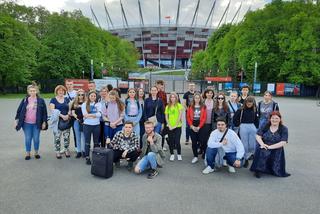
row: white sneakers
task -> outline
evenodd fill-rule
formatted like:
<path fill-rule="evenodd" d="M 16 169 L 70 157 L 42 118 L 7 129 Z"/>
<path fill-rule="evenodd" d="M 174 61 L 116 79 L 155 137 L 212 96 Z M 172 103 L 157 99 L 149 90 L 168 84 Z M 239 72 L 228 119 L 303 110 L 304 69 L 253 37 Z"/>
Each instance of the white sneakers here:
<path fill-rule="evenodd" d="M 194 157 L 191 162 L 193 164 L 197 163 L 198 162 L 198 158 L 196 157 Z"/>
<path fill-rule="evenodd" d="M 210 166 L 208 166 L 201 172 L 204 174 L 208 174 L 214 172 L 214 168 L 213 170 Z"/>
<path fill-rule="evenodd" d="M 236 171 L 234 167 L 228 165 L 228 171 L 231 173 L 235 173 Z"/>
<path fill-rule="evenodd" d="M 225 160 L 223 160 L 223 167 L 227 167 L 228 165 L 227 166 L 227 161 Z"/>
<path fill-rule="evenodd" d="M 170 156 L 169 160 L 172 161 L 176 160 L 175 159 L 175 155 L 173 154 L 171 155 Z M 181 155 L 177 155 L 177 159 L 178 161 L 182 161 L 182 156 Z"/>

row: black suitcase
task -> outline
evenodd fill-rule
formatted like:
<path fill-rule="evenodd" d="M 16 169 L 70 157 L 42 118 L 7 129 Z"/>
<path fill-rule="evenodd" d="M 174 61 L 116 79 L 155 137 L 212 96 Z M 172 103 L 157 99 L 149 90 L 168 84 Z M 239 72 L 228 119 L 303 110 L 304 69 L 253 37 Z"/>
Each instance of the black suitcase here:
<path fill-rule="evenodd" d="M 95 147 L 97 148 L 94 148 L 92 153 L 92 157 L 91 174 L 101 177 L 108 178 L 112 177 L 113 173 L 113 149 L 103 148 Z"/>

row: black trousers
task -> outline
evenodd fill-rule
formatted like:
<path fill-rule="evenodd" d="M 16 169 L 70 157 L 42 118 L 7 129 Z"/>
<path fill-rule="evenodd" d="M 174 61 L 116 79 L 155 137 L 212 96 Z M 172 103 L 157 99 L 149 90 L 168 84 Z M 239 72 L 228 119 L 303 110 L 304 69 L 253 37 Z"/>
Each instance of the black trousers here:
<path fill-rule="evenodd" d="M 165 136 L 168 135 L 169 135 L 169 127 L 168 129 L 167 124 L 165 121 L 164 128 L 161 133 L 162 139 L 162 148 L 164 146 L 165 140 Z"/>
<path fill-rule="evenodd" d="M 180 140 L 182 131 L 181 127 L 177 128 L 174 128 L 176 129 L 170 130 L 168 128 L 169 144 L 170 154 L 174 154 L 173 150 L 176 149 L 178 155 L 181 155 L 181 147 Z"/>
<path fill-rule="evenodd" d="M 194 132 L 191 128 L 190 131 L 190 135 L 192 142 L 192 149 L 194 157 L 198 157 L 198 150 L 200 146 L 200 136 L 201 128 L 198 132 Z"/>
<path fill-rule="evenodd" d="M 83 126 L 83 130 L 85 139 L 85 156 L 89 158 L 90 150 L 91 134 L 93 137 L 93 139 L 94 147 L 98 147 L 100 146 L 99 144 L 100 126 L 101 125 L 88 125 L 84 124 Z"/>
<path fill-rule="evenodd" d="M 140 120 L 139 125 L 140 123 L 140 149 L 142 149 L 143 145 L 142 138 L 145 132 L 144 121 Z"/>
<path fill-rule="evenodd" d="M 135 150 L 131 152 L 128 152 L 125 158 L 129 158 L 130 160 L 128 161 L 132 162 L 135 162 L 139 156 L 139 155 L 138 151 Z M 122 160 L 122 155 L 124 151 L 125 150 L 114 150 L 114 160 L 113 160 L 115 163 L 120 161 L 121 158 Z"/>
<path fill-rule="evenodd" d="M 202 156 L 204 159 L 204 157 L 206 153 L 207 146 L 208 140 L 212 131 L 212 124 L 206 124 L 199 130 L 200 140 L 200 148 L 202 152 Z"/>
<path fill-rule="evenodd" d="M 105 143 L 106 140 L 104 134 L 104 122 L 102 121 L 100 121 L 100 130 L 99 141 L 101 145 L 101 147 L 105 148 L 104 147 L 106 146 Z"/>

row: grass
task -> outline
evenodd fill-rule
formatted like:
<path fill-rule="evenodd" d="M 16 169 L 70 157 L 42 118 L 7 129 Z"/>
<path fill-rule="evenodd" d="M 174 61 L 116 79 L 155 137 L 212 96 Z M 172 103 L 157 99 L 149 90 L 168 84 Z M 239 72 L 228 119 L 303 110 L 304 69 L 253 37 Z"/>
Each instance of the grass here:
<path fill-rule="evenodd" d="M 23 98 L 27 95 L 25 94 L 0 94 L 0 99 L 16 99 Z M 55 97 L 54 93 L 44 93 L 39 95 L 43 98 L 51 98 Z"/>
<path fill-rule="evenodd" d="M 174 72 L 169 71 L 167 72 L 156 74 L 154 75 L 185 75 L 185 71 L 172 71 Z"/>

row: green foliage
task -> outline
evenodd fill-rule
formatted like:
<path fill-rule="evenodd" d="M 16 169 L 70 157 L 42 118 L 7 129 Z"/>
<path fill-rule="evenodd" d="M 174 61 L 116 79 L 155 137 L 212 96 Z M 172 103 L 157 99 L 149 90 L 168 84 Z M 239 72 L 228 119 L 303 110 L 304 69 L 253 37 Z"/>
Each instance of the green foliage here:
<path fill-rule="evenodd" d="M 239 69 L 244 69 L 246 76 L 245 81 L 253 82 L 254 63 L 258 62 L 258 81 L 303 83 L 310 85 L 315 85 L 320 84 L 320 4 L 307 3 L 304 1 L 284 2 L 280 0 L 276 0 L 269 4 L 263 9 L 248 13 L 243 22 L 236 25 L 224 25 L 214 33 L 209 40 L 208 49 L 204 52 L 200 52 L 194 55 L 193 62 L 192 72 L 197 73 L 204 70 L 212 70 L 211 75 L 220 76 L 226 73 L 235 78 Z"/>
<path fill-rule="evenodd" d="M 78 78 L 82 78 L 82 71 L 85 71 L 85 77 L 90 78 L 90 63 L 92 58 L 94 64 L 95 78 L 100 78 L 102 69 L 108 69 L 108 76 L 113 75 L 126 78 L 129 70 L 137 68 L 138 52 L 131 43 L 120 39 L 101 29 L 93 25 L 88 18 L 84 17 L 80 11 L 54 13 L 52 14 L 43 7 L 26 7 L 10 2 L 0 4 L 0 53 L 1 58 L 0 79 L 4 87 L 11 86 L 15 86 L 29 82 L 33 79 L 40 80 L 47 79 Z M 1 35 L 5 35 L 4 40 Z M 103 62 L 103 68 L 100 66 Z"/>

